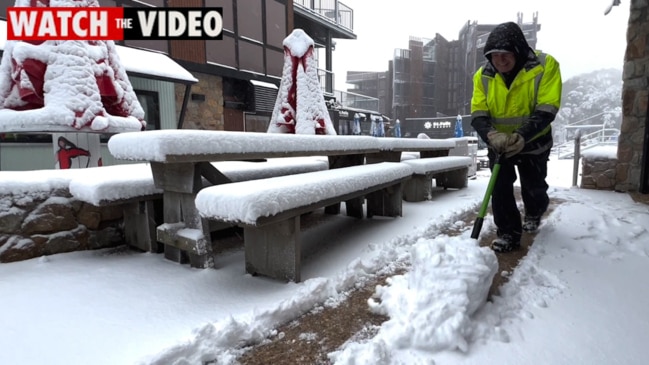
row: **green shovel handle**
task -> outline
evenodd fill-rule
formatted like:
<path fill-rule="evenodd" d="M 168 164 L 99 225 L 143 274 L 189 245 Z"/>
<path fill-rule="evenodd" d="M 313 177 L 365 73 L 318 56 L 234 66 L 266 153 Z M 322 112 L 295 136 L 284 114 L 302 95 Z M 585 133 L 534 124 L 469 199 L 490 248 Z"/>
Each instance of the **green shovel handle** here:
<path fill-rule="evenodd" d="M 496 162 L 493 167 L 491 175 L 484 198 L 474 225 L 472 233 L 470 238 L 477 239 L 479 236 L 492 194 L 499 172 L 502 159 L 504 159 L 504 155 L 496 155 Z"/>

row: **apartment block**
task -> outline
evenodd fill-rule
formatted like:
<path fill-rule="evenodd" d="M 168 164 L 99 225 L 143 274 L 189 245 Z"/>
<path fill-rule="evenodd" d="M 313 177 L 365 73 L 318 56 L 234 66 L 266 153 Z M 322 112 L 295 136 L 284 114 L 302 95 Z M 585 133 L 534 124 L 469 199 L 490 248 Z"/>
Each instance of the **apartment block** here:
<path fill-rule="evenodd" d="M 431 118 L 469 114 L 472 89 L 472 77 L 475 72 L 485 61 L 483 52 L 487 37 L 498 24 L 480 24 L 476 21 L 469 21 L 460 28 L 458 39 L 449 41 L 438 33 L 432 38 L 424 38 L 410 37 L 407 49 L 395 49 L 392 60 L 388 60 L 388 71 L 382 72 L 348 71 L 346 82 L 355 86 L 346 91 L 380 99 L 380 112 L 392 119 L 399 119 L 403 121 L 407 118 Z M 536 12 L 531 23 L 524 23 L 520 12 L 517 21 L 521 27 L 531 47 L 535 49 L 537 41 L 537 32 L 541 30 Z"/>

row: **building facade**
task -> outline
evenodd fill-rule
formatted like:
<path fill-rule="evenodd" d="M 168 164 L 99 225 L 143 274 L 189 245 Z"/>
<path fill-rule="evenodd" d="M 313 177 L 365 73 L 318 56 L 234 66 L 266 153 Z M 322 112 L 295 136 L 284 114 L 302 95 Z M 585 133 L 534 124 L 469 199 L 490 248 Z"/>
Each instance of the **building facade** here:
<path fill-rule="evenodd" d="M 221 7 L 223 11 L 223 40 L 168 41 L 127 41 L 123 45 L 165 53 L 192 73 L 199 81 L 192 89 L 188 102 L 187 113 L 180 128 L 210 129 L 240 131 L 265 131 L 273 109 L 278 86 L 281 78 L 284 60 L 283 40 L 296 28 L 302 28 L 314 41 L 318 56 L 323 59 L 324 69 L 319 71 L 325 94 L 333 97 L 334 86 L 334 76 L 331 70 L 333 39 L 356 39 L 353 29 L 353 10 L 337 0 L 322 1 L 302 0 L 144 0 L 136 2 L 129 0 L 99 0 L 101 6 L 204 7 Z M 186 96 L 179 87 L 176 91 L 176 104 L 181 105 Z"/>
<path fill-rule="evenodd" d="M 275 102 L 284 64 L 283 40 L 296 28 L 302 29 L 314 40 L 316 55 L 319 59 L 319 77 L 325 98 L 335 99 L 335 76 L 332 71 L 334 39 L 356 39 L 353 29 L 354 10 L 337 0 L 98 0 L 101 7 L 220 7 L 223 11 L 223 40 L 158 40 L 117 42 L 119 46 L 166 55 L 198 80 L 188 88 L 186 83 L 151 78 L 146 75 L 128 75 L 141 102 L 146 98 L 147 108 L 145 119 L 154 128 L 181 128 L 240 131 L 266 131 Z M 51 168 L 36 162 L 48 160 L 42 154 L 51 152 L 51 137 L 44 135 L 32 145 L 25 145 L 23 138 L 5 139 L 0 134 L 0 170 Z M 6 9 L 14 4 L 14 0 L 0 0 L 0 21 L 6 25 Z M 34 156 L 33 163 L 11 164 L 17 155 Z M 104 153 L 104 164 L 116 163 L 108 153 Z"/>
<path fill-rule="evenodd" d="M 355 86 L 347 91 L 383 99 L 380 112 L 394 119 L 438 117 L 469 114 L 472 89 L 472 77 L 475 72 L 484 62 L 483 52 L 487 37 L 498 24 L 479 24 L 475 21 L 468 22 L 461 28 L 458 39 L 450 41 L 437 33 L 434 38 L 429 39 L 410 37 L 408 49 L 395 49 L 393 59 L 389 61 L 387 72 L 348 71 L 346 82 Z M 531 23 L 524 23 L 522 16 L 519 12 L 517 22 L 521 27 L 531 47 L 535 49 L 537 41 L 537 32 L 541 30 L 536 13 Z"/>

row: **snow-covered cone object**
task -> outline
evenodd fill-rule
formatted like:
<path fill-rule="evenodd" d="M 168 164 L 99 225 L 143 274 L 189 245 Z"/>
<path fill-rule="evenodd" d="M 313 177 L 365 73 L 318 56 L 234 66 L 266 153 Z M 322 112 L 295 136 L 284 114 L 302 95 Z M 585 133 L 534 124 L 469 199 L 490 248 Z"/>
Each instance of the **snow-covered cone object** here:
<path fill-rule="evenodd" d="M 35 42 L 7 41 L 0 66 L 0 129 L 17 131 L 38 128 L 43 131 L 77 130 L 81 131 L 108 132 L 139 131 L 145 128 L 144 113 L 120 60 L 113 41 L 53 41 Z M 98 0 L 16 0 L 16 7 L 99 7 Z"/>
<path fill-rule="evenodd" d="M 333 135 L 337 134 L 330 118 L 318 78 L 316 61 L 313 55 L 314 47 L 314 42 L 302 29 L 296 29 L 283 41 L 284 51 L 284 64 L 282 78 L 277 98 L 268 129 L 268 133 L 320 134 L 326 134 Z"/>

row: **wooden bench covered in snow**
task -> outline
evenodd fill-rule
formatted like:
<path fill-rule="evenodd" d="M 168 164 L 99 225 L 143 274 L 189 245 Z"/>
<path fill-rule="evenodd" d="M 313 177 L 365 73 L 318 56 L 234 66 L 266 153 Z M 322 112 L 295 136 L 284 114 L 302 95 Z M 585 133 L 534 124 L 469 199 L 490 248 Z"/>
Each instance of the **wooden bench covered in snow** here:
<path fill-rule="evenodd" d="M 446 156 L 444 157 L 409 159 L 402 162 L 412 167 L 414 172 L 413 178 L 406 182 L 404 189 L 404 200 L 411 202 L 421 201 L 429 199 L 432 191 L 432 180 L 435 179 L 436 185 L 445 189 L 450 188 L 460 189 L 466 187 L 468 183 L 468 174 L 469 168 L 473 162 L 472 158 L 467 156 Z"/>
<path fill-rule="evenodd" d="M 161 248 L 157 245 L 156 227 L 160 220 L 155 217 L 154 203 L 162 199 L 164 190 L 155 186 L 151 168 L 147 163 L 107 166 L 93 169 L 92 173 L 71 180 L 69 186 L 70 194 L 79 200 L 97 206 L 119 205 L 123 206 L 123 214 L 125 238 L 127 244 L 142 250 L 152 252 L 161 252 Z M 329 169 L 325 159 L 308 158 L 287 158 L 280 161 L 276 159 L 263 162 L 227 161 L 212 163 L 223 173 L 225 180 L 220 183 L 243 181 L 323 170 Z M 203 181 L 203 186 L 209 186 L 209 181 Z"/>
<path fill-rule="evenodd" d="M 150 168 L 145 164 L 131 164 L 127 165 L 105 166 L 92 168 L 92 173 L 86 174 L 82 177 L 71 179 L 69 186 L 70 194 L 76 199 L 95 206 L 122 206 L 125 241 L 129 245 L 145 251 L 158 252 L 155 236 L 154 202 L 162 198 L 162 191 L 154 186 Z"/>
<path fill-rule="evenodd" d="M 414 158 L 430 158 L 444 156 L 448 156 L 450 151 L 456 147 L 456 141 L 449 139 L 427 139 L 427 140 L 408 138 L 386 138 L 373 138 L 378 148 L 378 151 L 361 155 L 355 155 L 329 156 L 330 168 L 335 168 L 356 165 L 366 163 L 370 164 L 380 162 L 399 162 L 405 159 Z M 339 203 L 326 208 L 328 213 L 334 214 L 340 211 Z M 351 204 L 351 201 L 346 204 Z"/>
<path fill-rule="evenodd" d="M 197 194 L 196 205 L 201 217 L 222 222 L 229 222 L 244 227 L 245 262 L 246 272 L 253 274 L 259 274 L 283 280 L 300 281 L 300 215 L 340 202 L 361 197 L 367 198 L 367 216 L 402 216 L 402 182 L 410 178 L 413 172 L 410 166 L 402 163 L 383 162 L 301 174 L 295 176 L 279 177 L 214 186 L 203 189 Z M 364 215 L 362 205 L 346 206 L 353 211 L 350 215 L 360 218 Z"/>

